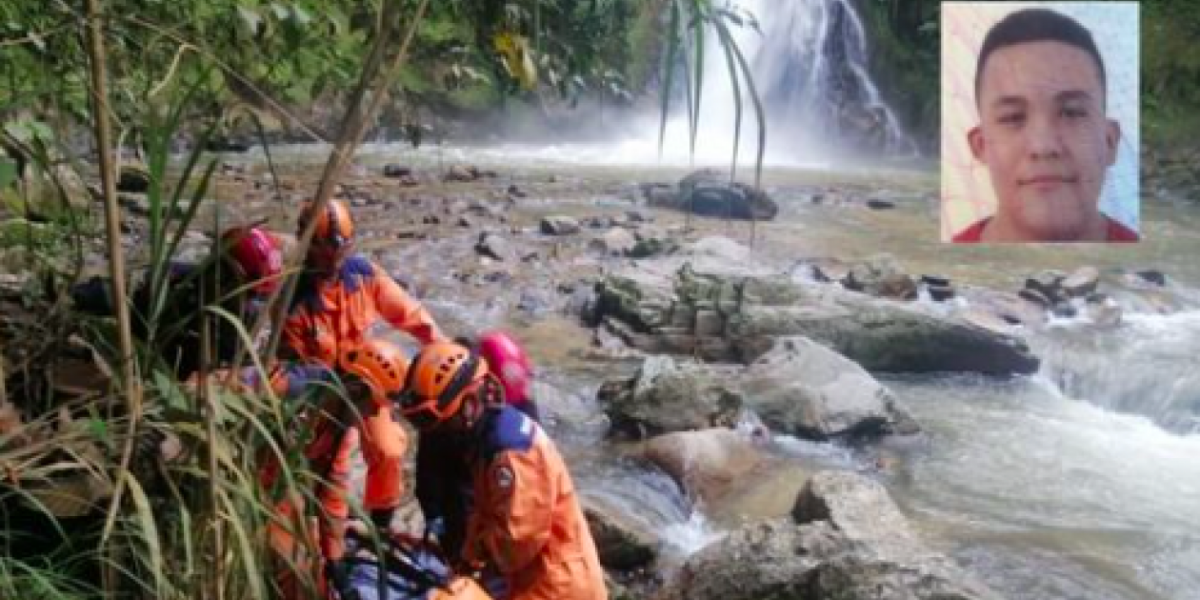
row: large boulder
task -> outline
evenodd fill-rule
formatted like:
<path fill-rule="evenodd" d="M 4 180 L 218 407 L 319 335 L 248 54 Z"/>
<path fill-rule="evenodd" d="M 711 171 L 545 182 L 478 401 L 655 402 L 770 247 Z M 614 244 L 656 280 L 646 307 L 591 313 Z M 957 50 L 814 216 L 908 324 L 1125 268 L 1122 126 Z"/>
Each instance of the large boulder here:
<path fill-rule="evenodd" d="M 657 556 L 659 543 L 655 533 L 640 525 L 600 498 L 585 497 L 583 503 L 584 514 L 597 547 L 601 563 L 607 568 L 622 571 L 643 567 L 653 562 Z"/>
<path fill-rule="evenodd" d="M 770 598 L 865 600 L 992 600 L 1000 597 L 956 566 L 952 561 L 925 548 L 880 485 L 855 474 L 825 472 L 812 477 L 801 492 L 794 513 L 799 519 L 778 519 L 746 525 L 692 556 L 664 588 L 659 600 L 706 600 L 711 599 L 734 600 Z"/>
<path fill-rule="evenodd" d="M 893 432 L 915 432 L 915 422 L 899 406 L 891 392 L 857 364 L 824 346 L 804 337 L 788 337 L 775 340 L 775 346 L 749 366 L 741 378 L 741 386 L 746 402 L 772 430 L 785 432 L 804 438 L 822 440 L 853 435 L 875 435 Z"/>
<path fill-rule="evenodd" d="M 716 424 L 729 421 L 740 408 L 741 398 L 719 382 L 712 369 L 693 363 L 678 363 L 670 356 L 653 356 L 646 359 L 633 379 L 607 381 L 598 392 L 598 396 L 611 422 L 613 432 L 639 438 L 667 432 L 708 428 Z"/>
<path fill-rule="evenodd" d="M 651 188 L 644 192 L 651 204 L 708 216 L 752 220 L 771 220 L 778 214 L 778 204 L 764 191 L 759 188 L 739 182 L 732 182 L 718 171 L 705 169 L 691 174 L 679 182 L 677 194 L 661 193 L 659 188 Z"/>
<path fill-rule="evenodd" d="M 794 281 L 788 274 L 756 262 L 745 247 L 724 238 L 704 238 L 673 254 L 630 264 L 598 281 L 596 310 L 590 317 L 630 345 L 647 352 L 695 355 L 705 360 L 750 362 L 771 348 L 774 338 L 801 335 L 827 346 L 872 371 L 903 372 L 945 372 L 962 371 L 992 374 L 1033 373 L 1039 362 L 1022 339 L 1009 332 L 979 326 L 960 318 L 918 303 L 903 303 L 869 297 L 833 286 Z"/>
<path fill-rule="evenodd" d="M 755 443 L 746 434 L 727 428 L 710 428 L 705 430 L 668 433 L 654 438 L 646 442 L 643 452 L 645 458 L 661 468 L 692 495 L 709 504 L 725 496 L 735 487 L 739 479 L 759 467 L 765 459 Z"/>

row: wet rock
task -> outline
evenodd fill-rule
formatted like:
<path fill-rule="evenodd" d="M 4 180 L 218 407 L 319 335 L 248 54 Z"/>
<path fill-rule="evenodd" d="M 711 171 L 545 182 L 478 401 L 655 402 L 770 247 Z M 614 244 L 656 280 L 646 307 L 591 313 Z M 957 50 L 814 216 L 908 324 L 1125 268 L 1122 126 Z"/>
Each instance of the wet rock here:
<path fill-rule="evenodd" d="M 670 253 L 678 249 L 678 243 L 674 240 L 668 237 L 663 237 L 643 235 L 638 237 L 638 240 L 628 253 L 631 258 L 646 258 Z"/>
<path fill-rule="evenodd" d="M 630 210 L 625 213 L 626 220 L 630 223 L 649 223 L 653 221 L 653 217 L 639 210 Z"/>
<path fill-rule="evenodd" d="M 611 380 L 604 383 L 597 395 L 612 424 L 612 431 L 617 434 L 638 438 L 669 432 L 709 428 L 715 423 L 726 420 L 740 409 L 741 399 L 714 378 L 712 370 L 693 363 L 678 363 L 670 356 L 652 356 L 645 359 L 636 375 L 630 380 Z"/>
<path fill-rule="evenodd" d="M 608 256 L 621 256 L 627 254 L 633 250 L 637 243 L 633 234 L 627 229 L 619 227 L 614 227 L 601 236 L 594 239 L 589 242 L 589 249 Z"/>
<path fill-rule="evenodd" d="M 133 164 L 131 165 L 123 165 L 120 170 L 116 187 L 119 192 L 145 193 L 149 188 L 151 179 L 149 169 L 143 165 Z"/>
<path fill-rule="evenodd" d="M 1041 292 L 1030 288 L 1026 288 L 1018 292 L 1018 297 L 1042 308 L 1049 308 L 1052 304 L 1052 300 Z"/>
<path fill-rule="evenodd" d="M 690 557 L 681 570 L 665 585 L 661 600 L 746 600 L 766 598 L 795 598 L 869 600 L 992 600 L 1000 597 L 946 558 L 927 549 L 911 530 L 881 486 L 854 474 L 823 472 L 811 477 L 797 503 L 800 522 L 785 517 L 746 525 Z"/>
<path fill-rule="evenodd" d="M 813 279 L 819 282 L 841 282 L 847 279 L 850 273 L 851 266 L 841 260 L 834 258 L 821 258 L 806 262 L 810 268 Z"/>
<path fill-rule="evenodd" d="M 778 205 L 765 191 L 750 185 L 739 182 L 729 182 L 727 178 L 717 171 L 706 169 L 691 174 L 680 181 L 677 195 L 671 208 L 708 216 L 752 220 L 771 220 L 778 214 Z"/>
<path fill-rule="evenodd" d="M 1143 282 L 1160 287 L 1165 287 L 1167 280 L 1166 276 L 1162 271 L 1150 269 L 1152 270 L 1145 270 L 1137 271 L 1133 274 L 1135 277 Z"/>
<path fill-rule="evenodd" d="M 874 296 L 907 300 L 916 298 L 917 292 L 916 282 L 908 275 L 902 272 L 895 258 L 889 254 L 881 254 L 872 257 L 850 269 L 843 283 L 847 289 L 863 292 Z"/>
<path fill-rule="evenodd" d="M 482 255 L 496 260 L 508 262 L 513 262 L 517 259 L 516 252 L 506 238 L 494 233 L 484 232 L 480 236 L 475 246 L 476 252 Z"/>
<path fill-rule="evenodd" d="M 461 165 L 451 165 L 444 177 L 445 181 L 452 182 L 471 182 L 477 180 L 480 176 L 478 169 L 473 166 Z"/>
<path fill-rule="evenodd" d="M 383 176 L 387 178 L 399 179 L 412 176 L 413 172 L 412 168 L 408 166 L 395 163 L 389 163 L 384 166 L 382 172 Z"/>
<path fill-rule="evenodd" d="M 891 392 L 855 363 L 824 346 L 803 337 L 778 338 L 773 348 L 750 365 L 738 379 L 746 402 L 773 431 L 781 431 L 807 439 L 822 440 L 850 436 L 876 436 L 900 430 L 910 434 L 913 421 L 900 406 Z"/>
<path fill-rule="evenodd" d="M 764 462 L 764 456 L 747 435 L 725 428 L 712 428 L 696 431 L 673 432 L 655 437 L 646 442 L 642 456 L 661 468 L 686 490 L 691 497 L 697 497 L 709 505 L 727 494 L 740 480 Z"/>
<path fill-rule="evenodd" d="M 561 236 L 575 234 L 581 231 L 581 227 L 578 221 L 572 217 L 564 216 L 547 216 L 542 219 L 540 223 L 540 232 L 547 235 Z"/>
<path fill-rule="evenodd" d="M 1071 297 L 1078 298 L 1084 297 L 1096 291 L 1099 282 L 1100 274 L 1096 267 L 1086 266 L 1078 269 L 1062 281 L 1061 286 L 1064 292 Z"/>
<path fill-rule="evenodd" d="M 655 183 L 642 183 L 640 189 L 643 197 L 648 205 L 674 208 L 677 201 L 677 191 L 675 186 L 669 184 Z"/>
<path fill-rule="evenodd" d="M 599 229 L 610 228 L 614 226 L 616 222 L 613 218 L 606 216 L 592 216 L 584 218 L 581 222 L 581 226 L 591 229 Z"/>
<path fill-rule="evenodd" d="M 1031 373 L 1039 363 L 1022 339 L 982 328 L 961 320 L 932 312 L 919 305 L 906 305 L 874 298 L 828 286 L 813 286 L 793 282 L 778 272 L 753 263 L 734 248 L 715 243 L 689 245 L 675 255 L 634 263 L 608 275 L 597 287 L 597 318 L 607 325 L 621 324 L 611 329 L 633 346 L 647 352 L 684 352 L 717 361 L 752 361 L 772 347 L 774 338 L 801 335 L 822 343 L 873 371 L 906 372 L 968 371 L 992 374 Z M 695 337 L 676 317 L 709 307 L 723 314 L 727 325 L 722 338 Z"/>
<path fill-rule="evenodd" d="M 1052 309 L 1052 313 L 1055 317 L 1062 318 L 1073 318 L 1077 316 L 1078 312 L 1074 305 L 1069 302 L 1059 302 L 1054 305 Z"/>
<path fill-rule="evenodd" d="M 1061 285 L 1066 276 L 1062 272 L 1051 270 L 1047 270 L 1041 272 L 1026 280 L 1025 284 L 1025 288 L 1037 292 L 1047 299 L 1051 304 L 1059 301 L 1063 299 Z"/>
<path fill-rule="evenodd" d="M 657 555 L 658 541 L 654 533 L 624 516 L 601 500 L 585 497 L 583 501 L 584 514 L 597 547 L 601 563 L 605 568 L 623 571 L 644 567 L 653 562 Z"/>
<path fill-rule="evenodd" d="M 1110 328 L 1115 327 L 1121 323 L 1123 316 L 1123 311 L 1120 305 L 1113 299 L 1103 294 L 1093 293 L 1086 298 L 1085 309 L 1087 317 L 1098 326 L 1104 328 Z"/>

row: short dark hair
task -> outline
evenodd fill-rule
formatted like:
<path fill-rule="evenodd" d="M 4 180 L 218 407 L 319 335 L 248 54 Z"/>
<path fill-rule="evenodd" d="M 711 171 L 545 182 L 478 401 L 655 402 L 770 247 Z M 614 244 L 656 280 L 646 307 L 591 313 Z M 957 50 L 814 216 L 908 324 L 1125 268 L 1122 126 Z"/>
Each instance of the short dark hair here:
<path fill-rule="evenodd" d="M 1013 12 L 997 23 L 988 31 L 979 54 L 975 77 L 975 92 L 977 105 L 980 101 L 982 76 L 987 60 L 994 51 L 1018 44 L 1041 41 L 1052 41 L 1059 42 L 1079 48 L 1093 58 L 1098 68 L 1102 93 L 1105 93 L 1106 80 L 1104 64 L 1091 33 L 1076 20 L 1052 10 L 1040 8 L 1032 8 Z"/>

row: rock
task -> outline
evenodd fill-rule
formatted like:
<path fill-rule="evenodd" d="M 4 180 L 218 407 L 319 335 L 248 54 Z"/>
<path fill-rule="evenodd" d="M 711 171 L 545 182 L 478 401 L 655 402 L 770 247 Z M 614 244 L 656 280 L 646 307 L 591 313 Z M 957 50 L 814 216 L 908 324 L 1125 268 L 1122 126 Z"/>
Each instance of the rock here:
<path fill-rule="evenodd" d="M 413 172 L 412 168 L 408 166 L 395 163 L 389 163 L 384 166 L 382 172 L 383 176 L 389 178 L 398 179 L 412 176 Z"/>
<path fill-rule="evenodd" d="M 677 200 L 677 191 L 674 185 L 658 183 L 644 183 L 640 185 L 641 193 L 648 205 L 662 207 L 675 208 Z"/>
<path fill-rule="evenodd" d="M 507 195 L 513 198 L 524 198 L 528 196 L 526 192 L 522 190 L 515 184 L 512 184 L 507 188 L 506 193 Z"/>
<path fill-rule="evenodd" d="M 731 182 L 719 172 L 709 169 L 705 169 L 692 173 L 679 182 L 677 195 L 671 208 L 708 216 L 753 220 L 769 220 L 775 218 L 779 209 L 777 204 L 764 190 L 739 182 Z"/>
<path fill-rule="evenodd" d="M 811 263 L 812 273 L 815 280 L 822 282 L 841 282 L 849 277 L 851 266 L 842 261 L 834 258 L 816 259 Z"/>
<path fill-rule="evenodd" d="M 628 253 L 631 258 L 646 258 L 670 253 L 678 249 L 678 243 L 674 240 L 669 238 L 663 237 L 639 236 L 638 240 Z"/>
<path fill-rule="evenodd" d="M 1100 276 L 1099 271 L 1094 267 L 1086 266 L 1078 269 L 1069 276 L 1064 279 L 1061 284 L 1062 289 L 1071 297 L 1079 298 L 1084 297 L 1094 292 L 1097 288 Z"/>
<path fill-rule="evenodd" d="M 1140 280 L 1146 283 L 1165 288 L 1167 280 L 1166 276 L 1162 271 L 1150 269 L 1150 270 L 1135 271 L 1134 276 Z"/>
<path fill-rule="evenodd" d="M 433 224 L 433 225 L 440 224 L 441 220 L 437 215 L 433 214 L 428 214 L 423 217 L 421 222 L 428 225 Z"/>
<path fill-rule="evenodd" d="M 661 468 L 686 490 L 689 496 L 710 504 L 729 493 L 740 479 L 756 468 L 764 461 L 764 456 L 746 435 L 727 428 L 711 428 L 697 431 L 681 431 L 658 436 L 646 442 L 643 452 L 645 458 Z"/>
<path fill-rule="evenodd" d="M 463 228 L 469 228 L 474 225 L 470 219 L 465 215 L 459 217 L 456 222 L 456 226 Z"/>
<path fill-rule="evenodd" d="M 621 256 L 627 254 L 633 250 L 637 243 L 632 233 L 626 228 L 616 227 L 611 229 L 601 236 L 594 239 L 589 242 L 589 248 L 592 250 L 608 256 Z"/>
<path fill-rule="evenodd" d="M 606 216 L 592 216 L 584 218 L 581 222 L 581 226 L 591 229 L 596 229 L 611 228 L 617 223 L 613 218 Z"/>
<path fill-rule="evenodd" d="M 652 356 L 645 359 L 637 374 L 630 380 L 611 380 L 604 383 L 598 393 L 598 398 L 611 422 L 613 433 L 638 438 L 669 432 L 709 428 L 719 422 L 727 420 L 740 409 L 742 399 L 714 379 L 712 370 L 703 368 L 693 363 L 678 363 L 669 356 Z"/>
<path fill-rule="evenodd" d="M 149 189 L 150 183 L 150 172 L 144 165 L 136 164 L 123 165 L 120 170 L 116 186 L 117 190 L 122 192 L 145 193 Z"/>
<path fill-rule="evenodd" d="M 1052 304 L 1052 300 L 1039 291 L 1029 288 L 1025 288 L 1018 292 L 1018 297 L 1034 304 L 1044 309 L 1049 308 Z"/>
<path fill-rule="evenodd" d="M 1062 318 L 1074 318 L 1078 313 L 1077 308 L 1069 302 L 1063 301 L 1065 302 L 1059 302 L 1054 305 L 1052 309 L 1052 313 L 1055 317 Z"/>
<path fill-rule="evenodd" d="M 1123 316 L 1123 311 L 1120 305 L 1112 299 L 1102 294 L 1095 293 L 1088 296 L 1085 303 L 1087 317 L 1098 326 L 1104 328 L 1112 328 L 1117 326 L 1121 323 Z"/>
<path fill-rule="evenodd" d="M 653 562 L 657 555 L 658 540 L 655 534 L 622 515 L 602 501 L 591 497 L 584 497 L 583 504 L 584 514 L 595 542 L 601 563 L 606 568 L 621 571 L 630 570 L 646 566 Z"/>
<path fill-rule="evenodd" d="M 152 209 L 148 195 L 143 194 L 129 193 L 122 193 L 118 195 L 118 204 L 126 209 L 131 213 L 143 217 L 149 217 Z M 176 206 L 174 211 L 169 210 L 169 205 L 164 203 L 160 208 L 160 214 L 165 218 L 178 219 L 183 217 L 186 212 L 185 207 L 181 206 Z"/>
<path fill-rule="evenodd" d="M 665 585 L 657 600 L 756 600 L 764 599 L 879 600 L 997 600 L 1001 598 L 944 558 L 922 551 L 919 555 L 895 560 L 875 556 L 871 547 L 856 545 L 826 520 L 799 526 L 783 518 L 747 524 L 691 556 L 680 570 Z"/>
<path fill-rule="evenodd" d="M 506 239 L 497 234 L 486 232 L 481 234 L 475 246 L 476 252 L 482 255 L 499 261 L 512 262 L 516 261 L 516 253 L 509 243 Z"/>
<path fill-rule="evenodd" d="M 628 223 L 649 223 L 653 221 L 653 217 L 641 211 L 635 210 L 630 210 L 625 212 L 625 216 Z"/>
<path fill-rule="evenodd" d="M 572 217 L 562 216 L 549 216 L 543 218 L 540 223 L 540 232 L 547 235 L 561 236 L 574 234 L 581 231 L 581 227 L 578 221 Z"/>
<path fill-rule="evenodd" d="M 415 176 L 410 174 L 399 177 L 398 182 L 400 186 L 405 187 L 414 187 L 420 185 L 419 180 Z"/>
<path fill-rule="evenodd" d="M 844 284 L 847 289 L 864 292 L 874 296 L 907 300 L 916 298 L 917 292 L 916 282 L 907 274 L 902 273 L 895 258 L 889 254 L 880 254 L 854 266 L 844 280 Z"/>
<path fill-rule="evenodd" d="M 925 290 L 929 293 L 932 300 L 939 302 L 954 298 L 956 294 L 955 290 L 951 287 L 945 286 L 927 285 Z"/>
<path fill-rule="evenodd" d="M 883 210 L 894 209 L 896 206 L 894 202 L 888 200 L 876 199 L 869 199 L 866 203 L 867 207 L 874 210 Z"/>
<path fill-rule="evenodd" d="M 891 392 L 855 363 L 824 346 L 803 337 L 776 338 L 774 347 L 749 366 L 738 380 L 746 405 L 755 411 L 771 430 L 785 432 L 807 439 L 822 440 L 850 436 L 875 436 L 909 427 L 912 420 L 898 404 Z"/>
<path fill-rule="evenodd" d="M 1063 299 L 1061 291 L 1061 284 L 1065 278 L 1064 274 L 1058 271 L 1048 270 L 1039 273 L 1032 277 L 1027 279 L 1025 283 L 1025 288 L 1039 293 L 1049 301 L 1048 305 L 1055 303 Z"/>
<path fill-rule="evenodd" d="M 548 291 L 540 288 L 527 289 L 522 291 L 516 306 L 517 310 L 521 311 L 535 317 L 540 316 L 550 308 L 552 301 Z"/>
<path fill-rule="evenodd" d="M 479 171 L 473 166 L 460 165 L 456 164 L 451 166 L 444 177 L 444 181 L 457 182 L 471 182 L 479 179 Z"/>

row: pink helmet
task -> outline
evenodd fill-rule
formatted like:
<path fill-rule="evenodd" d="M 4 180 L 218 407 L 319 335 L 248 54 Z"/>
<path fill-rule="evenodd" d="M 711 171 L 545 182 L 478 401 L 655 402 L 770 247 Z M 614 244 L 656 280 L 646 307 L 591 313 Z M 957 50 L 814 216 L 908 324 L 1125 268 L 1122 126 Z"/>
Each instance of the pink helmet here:
<path fill-rule="evenodd" d="M 530 399 L 533 374 L 532 364 L 522 347 L 507 333 L 500 331 L 493 331 L 482 334 L 478 341 L 479 353 L 488 364 L 490 370 L 503 384 L 506 402 L 511 405 L 522 405 Z"/>
<path fill-rule="evenodd" d="M 253 290 L 259 294 L 270 294 L 279 283 L 283 267 L 280 245 L 276 238 L 260 227 L 236 227 L 228 230 L 222 235 L 222 244 L 225 244 L 233 265 L 244 282 L 254 282 Z"/>

